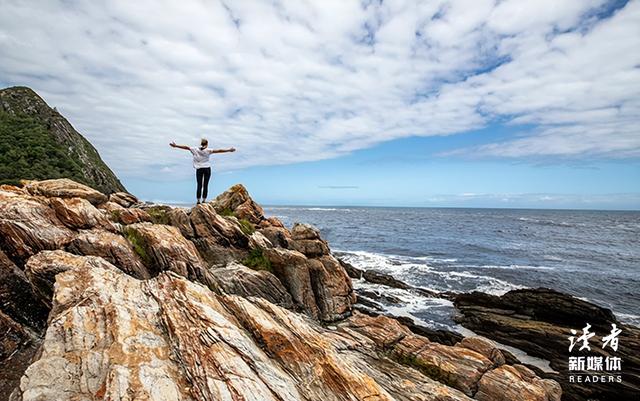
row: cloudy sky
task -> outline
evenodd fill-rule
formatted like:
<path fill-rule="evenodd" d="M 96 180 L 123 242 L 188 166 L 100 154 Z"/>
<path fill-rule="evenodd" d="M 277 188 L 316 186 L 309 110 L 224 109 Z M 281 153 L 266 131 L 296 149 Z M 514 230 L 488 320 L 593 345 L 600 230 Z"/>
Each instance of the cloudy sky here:
<path fill-rule="evenodd" d="M 171 140 L 195 146 L 204 135 L 214 147 L 236 147 L 239 152 L 216 156 L 213 189 L 215 193 L 236 182 L 244 182 L 257 199 L 265 203 L 536 207 L 640 208 L 640 1 L 569 0 L 369 1 L 263 1 L 259 0 L 197 1 L 0 1 L 0 86 L 29 85 L 51 105 L 56 107 L 93 143 L 130 191 L 150 200 L 191 201 L 194 183 L 189 154 L 167 147 Z"/>

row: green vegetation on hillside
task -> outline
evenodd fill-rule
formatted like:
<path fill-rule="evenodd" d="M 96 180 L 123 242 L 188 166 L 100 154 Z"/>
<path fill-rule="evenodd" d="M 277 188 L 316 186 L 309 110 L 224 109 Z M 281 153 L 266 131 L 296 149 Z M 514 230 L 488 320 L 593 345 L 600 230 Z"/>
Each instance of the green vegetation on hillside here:
<path fill-rule="evenodd" d="M 67 151 L 64 147 L 52 140 L 46 126 L 34 118 L 27 116 L 14 115 L 0 110 L 0 183 L 16 185 L 20 179 L 36 179 L 67 178 L 90 185 L 83 173 L 80 165 L 68 155 Z"/>

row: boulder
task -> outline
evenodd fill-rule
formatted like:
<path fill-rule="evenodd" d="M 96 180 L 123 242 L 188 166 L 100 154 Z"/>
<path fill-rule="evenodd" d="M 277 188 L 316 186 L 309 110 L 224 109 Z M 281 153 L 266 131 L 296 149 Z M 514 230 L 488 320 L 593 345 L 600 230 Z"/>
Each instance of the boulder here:
<path fill-rule="evenodd" d="M 15 261 L 22 263 L 30 256 L 42 250 L 51 250 L 61 248 L 73 238 L 73 232 L 63 225 L 45 200 L 29 196 L 15 196 L 0 199 L 0 245 L 7 255 Z"/>
<path fill-rule="evenodd" d="M 232 214 L 241 219 L 245 219 L 254 224 L 260 224 L 264 217 L 264 211 L 261 206 L 255 203 L 244 186 L 240 184 L 236 184 L 220 195 L 214 200 L 211 203 L 217 212 L 221 214 Z"/>
<path fill-rule="evenodd" d="M 508 401 L 513 400 L 544 401 L 560 401 L 562 392 L 560 385 L 556 382 L 552 380 L 538 378 L 532 371 L 521 365 L 504 365 L 488 372 L 479 380 L 477 393 L 474 398 L 480 401 Z"/>
<path fill-rule="evenodd" d="M 295 240 L 290 242 L 289 247 L 290 248 L 302 253 L 306 256 L 312 258 L 330 254 L 330 251 L 328 245 L 325 241 L 318 239 L 313 240 L 303 239 Z"/>
<path fill-rule="evenodd" d="M 319 311 L 321 319 L 325 321 L 333 321 L 345 318 L 352 312 L 352 306 L 356 301 L 356 297 L 349 277 L 336 259 L 330 255 L 325 255 L 320 258 L 309 260 L 311 284 Z"/>
<path fill-rule="evenodd" d="M 110 211 L 110 217 L 112 221 L 125 225 L 127 225 L 145 222 L 152 222 L 153 219 L 145 210 L 137 208 L 124 208 L 120 209 L 114 209 Z"/>
<path fill-rule="evenodd" d="M 195 237 L 195 232 L 193 227 L 191 223 L 189 215 L 185 209 L 181 208 L 172 208 L 167 212 L 167 216 L 169 224 L 179 229 L 182 234 L 185 238 L 191 239 Z"/>
<path fill-rule="evenodd" d="M 248 246 L 248 237 L 243 231 L 237 221 L 231 218 L 226 218 L 218 214 L 212 204 L 207 203 L 197 205 L 191 210 L 190 219 L 196 236 L 203 238 L 210 238 L 220 245 L 244 248 Z"/>
<path fill-rule="evenodd" d="M 314 318 L 319 318 L 319 311 L 316 303 L 311 281 L 309 261 L 304 255 L 296 251 L 288 250 L 282 248 L 264 249 L 264 254 L 270 262 L 274 273 L 284 285 L 291 295 L 293 300 L 300 309 L 305 311 L 310 316 Z"/>
<path fill-rule="evenodd" d="M 50 198 L 50 204 L 60 221 L 68 227 L 72 229 L 85 229 L 97 227 L 113 230 L 115 229 L 103 212 L 98 209 L 85 199 L 81 198 Z"/>
<path fill-rule="evenodd" d="M 259 228 L 275 227 L 278 228 L 285 228 L 284 224 L 278 218 L 274 217 L 267 217 L 260 221 L 258 225 Z"/>
<path fill-rule="evenodd" d="M 273 244 L 260 232 L 256 230 L 249 238 L 249 248 L 254 249 L 263 249 L 272 248 Z"/>
<path fill-rule="evenodd" d="M 287 308 L 292 308 L 293 304 L 291 296 L 283 286 L 279 279 L 271 273 L 263 270 L 259 271 L 253 270 L 237 263 L 231 263 L 225 267 L 211 270 L 211 275 L 220 289 L 225 293 L 239 295 L 245 297 L 254 296 L 263 298 L 274 304 Z"/>
<path fill-rule="evenodd" d="M 290 248 L 290 244 L 292 243 L 292 239 L 289 232 L 286 228 L 280 227 L 267 227 L 258 230 L 261 234 L 267 238 L 274 247 L 280 247 L 285 249 Z"/>
<path fill-rule="evenodd" d="M 90 256 L 78 256 L 59 250 L 53 251 L 43 251 L 32 257 L 28 260 L 25 266 L 25 270 L 26 276 L 34 292 L 46 306 L 51 306 L 51 299 L 53 295 L 54 285 L 56 275 L 67 270 L 74 268 L 89 270 L 103 266 L 108 265 L 108 262 L 101 258 Z"/>
<path fill-rule="evenodd" d="M 138 198 L 131 194 L 124 192 L 114 192 L 109 197 L 109 201 L 118 204 L 124 208 L 128 208 L 139 202 Z"/>
<path fill-rule="evenodd" d="M 141 258 L 153 277 L 163 271 L 172 271 L 195 280 L 206 282 L 205 274 L 206 270 L 204 263 L 193 243 L 186 239 L 177 228 L 171 226 L 147 223 L 138 223 L 124 227 L 124 232 L 126 237 L 132 245 L 134 250 Z"/>
<path fill-rule="evenodd" d="M 96 205 L 106 202 L 108 199 L 106 195 L 87 186 L 71 180 L 69 179 L 64 178 L 60 179 L 55 179 L 40 181 L 27 181 L 24 188 L 32 195 L 41 195 L 47 197 L 74 198 L 83 198 Z"/>
<path fill-rule="evenodd" d="M 93 256 L 97 256 L 101 257 L 132 276 L 141 279 L 146 279 L 151 276 L 140 257 L 134 250 L 133 246 L 121 235 L 102 230 L 87 230 L 77 234 L 67 246 L 65 250 L 78 255 Z"/>

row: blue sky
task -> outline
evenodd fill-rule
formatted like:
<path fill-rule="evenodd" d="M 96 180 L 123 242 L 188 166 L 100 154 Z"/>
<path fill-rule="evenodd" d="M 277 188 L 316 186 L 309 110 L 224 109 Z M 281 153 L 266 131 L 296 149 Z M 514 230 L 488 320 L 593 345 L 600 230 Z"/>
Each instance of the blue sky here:
<path fill-rule="evenodd" d="M 206 136 L 213 147 L 237 147 L 237 153 L 215 156 L 213 187 L 214 194 L 237 182 L 244 183 L 258 201 L 271 204 L 439 206 L 640 209 L 640 0 L 624 1 L 493 0 L 367 1 L 282 1 L 84 2 L 54 1 L 41 4 L 0 0 L 0 86 L 24 85 L 32 87 L 71 121 L 94 145 L 130 191 L 147 200 L 191 202 L 195 185 L 189 155 L 167 147 L 169 141 L 195 145 Z"/>

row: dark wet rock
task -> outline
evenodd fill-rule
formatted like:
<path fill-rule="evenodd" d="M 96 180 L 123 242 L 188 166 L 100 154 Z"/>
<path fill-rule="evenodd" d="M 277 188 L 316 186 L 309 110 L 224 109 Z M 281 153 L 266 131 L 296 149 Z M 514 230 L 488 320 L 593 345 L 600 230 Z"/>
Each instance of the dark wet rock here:
<path fill-rule="evenodd" d="M 0 311 L 17 324 L 30 327 L 35 331 L 42 331 L 46 326 L 46 322 L 49 310 L 46 304 L 39 299 L 34 293 L 30 284 L 24 272 L 19 268 L 0 250 Z"/>
<path fill-rule="evenodd" d="M 589 399 L 606 400 L 610 399 L 631 400 L 640 392 L 640 356 L 637 352 L 640 347 L 640 329 L 622 324 L 618 321 L 610 310 L 554 290 L 543 288 L 511 291 L 502 296 L 495 296 L 482 293 L 458 294 L 453 303 L 459 312 L 455 318 L 457 322 L 479 334 L 497 341 L 520 349 L 531 355 L 549 360 L 551 367 L 560 374 L 537 372 L 548 377 L 557 379 L 563 387 L 564 399 L 585 401 Z M 570 356 L 587 356 L 616 356 L 623 360 L 622 383 L 569 383 L 568 361 Z M 592 325 L 590 332 L 596 332 L 590 352 L 579 352 L 576 347 L 571 354 L 568 350 L 572 328 L 580 334 L 587 323 Z M 601 338 L 611 333 L 612 324 L 623 330 L 619 336 L 619 347 L 617 351 L 613 351 L 609 348 L 603 351 Z M 511 373 L 506 372 L 504 377 L 511 377 Z"/>

